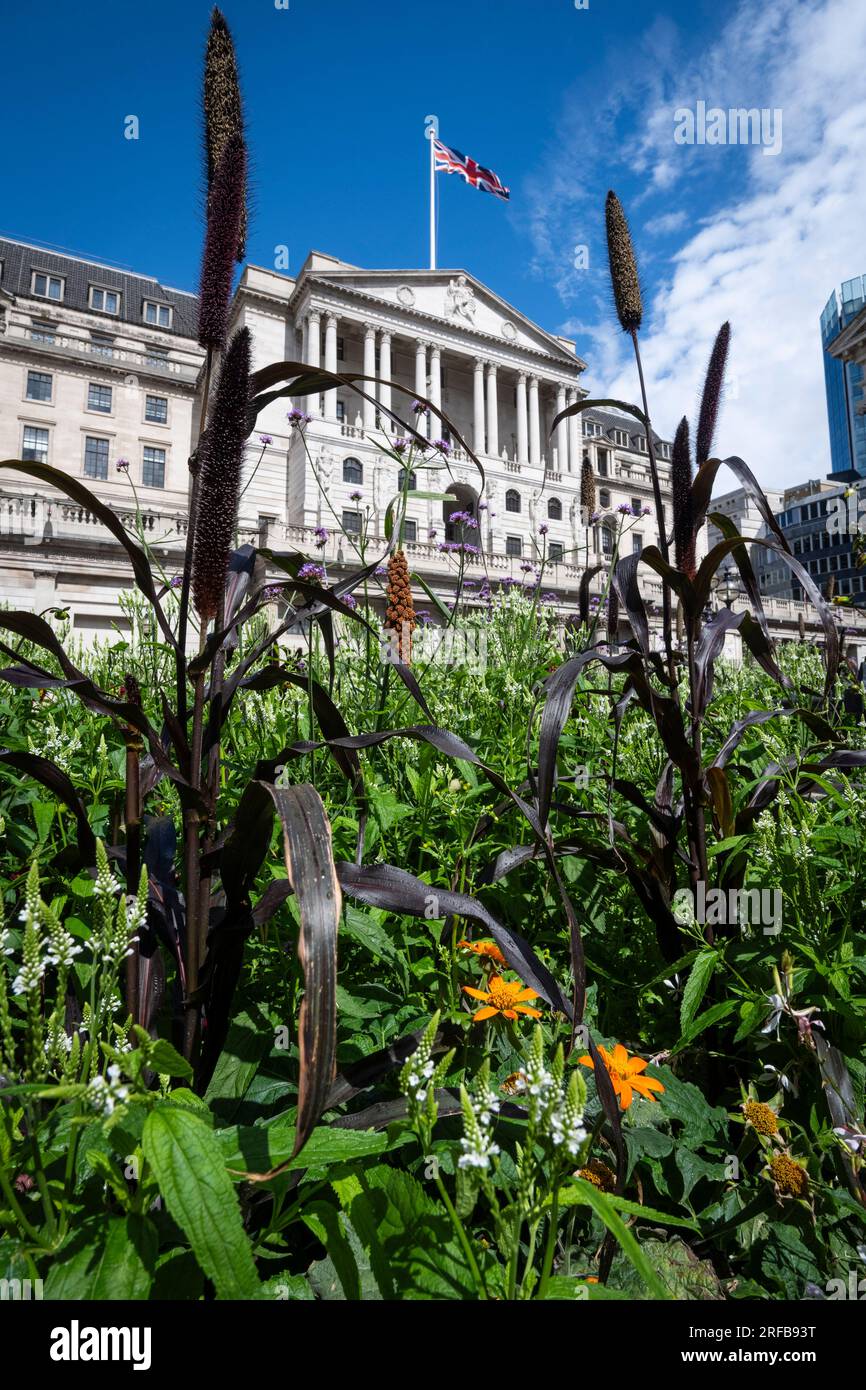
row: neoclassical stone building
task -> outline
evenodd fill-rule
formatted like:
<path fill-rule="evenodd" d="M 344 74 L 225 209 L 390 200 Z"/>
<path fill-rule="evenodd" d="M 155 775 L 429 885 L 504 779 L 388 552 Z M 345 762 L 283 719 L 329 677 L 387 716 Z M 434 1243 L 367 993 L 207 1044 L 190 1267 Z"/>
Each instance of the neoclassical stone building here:
<path fill-rule="evenodd" d="M 633 417 L 595 408 L 551 428 L 558 412 L 587 395 L 574 342 L 541 328 L 471 275 L 461 270 L 370 270 L 312 251 L 295 277 L 257 266 L 244 268 L 232 306 L 233 327 L 245 324 L 253 335 L 255 368 L 286 360 L 369 378 L 366 399 L 344 386 L 295 400 L 275 395 L 263 409 L 250 439 L 237 540 L 307 554 L 336 579 L 357 566 L 362 533 L 368 559 L 385 555 L 384 517 L 402 482 L 404 465 L 388 455 L 402 432 L 387 411 L 414 421 L 430 447 L 415 458 L 404 541 L 412 570 L 445 602 L 453 592 L 459 562 L 451 547 L 460 539 L 478 546 L 466 564 L 474 581 L 532 583 L 544 559 L 543 587 L 564 615 L 575 610 L 581 573 L 610 556 L 617 527 L 626 553 L 658 540 L 646 437 Z M 81 480 L 145 541 L 166 580 L 179 571 L 187 531 L 188 457 L 198 433 L 203 354 L 196 342 L 196 297 L 142 275 L 18 242 L 0 240 L 0 457 L 43 461 Z M 0 470 L 0 604 L 38 611 L 62 607 L 85 642 L 128 629 L 120 598 L 133 587 L 126 555 L 97 517 L 39 480 Z M 584 457 L 593 465 L 597 520 L 587 527 L 581 512 L 580 483 Z M 666 524 L 670 525 L 670 445 L 656 438 Z M 795 632 L 801 605 L 772 600 L 774 622 L 781 634 Z M 657 618 L 661 587 L 647 568 L 640 581 L 653 618 Z M 478 530 L 455 530 L 449 519 L 454 510 L 474 513 Z M 432 414 L 415 419 L 410 406 L 418 395 L 432 402 Z M 302 430 L 289 423 L 292 408 L 310 415 Z M 484 479 L 463 444 L 480 458 Z"/>

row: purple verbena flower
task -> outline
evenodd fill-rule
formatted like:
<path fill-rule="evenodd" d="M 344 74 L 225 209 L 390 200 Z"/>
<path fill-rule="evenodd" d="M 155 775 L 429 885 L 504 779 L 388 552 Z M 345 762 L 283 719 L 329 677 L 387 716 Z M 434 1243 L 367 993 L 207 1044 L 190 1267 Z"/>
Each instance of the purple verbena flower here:
<path fill-rule="evenodd" d="M 313 531 L 316 537 L 315 544 L 317 548 L 324 548 L 327 543 L 330 534 L 327 528 L 323 526 L 316 526 Z"/>
<path fill-rule="evenodd" d="M 539 533 L 541 536 L 545 536 L 548 534 L 549 528 L 546 523 L 539 526 Z"/>
<path fill-rule="evenodd" d="M 353 491 L 350 495 L 350 500 L 355 501 L 360 501 L 362 498 L 362 493 L 359 491 Z"/>
<path fill-rule="evenodd" d="M 264 446 L 270 446 L 273 442 L 273 438 L 268 434 L 261 434 L 259 437 L 260 443 Z"/>
<path fill-rule="evenodd" d="M 326 576 L 325 569 L 323 565 L 313 562 L 306 562 L 300 568 L 298 572 L 298 578 L 302 580 L 308 580 L 316 582 L 320 582 L 324 580 Z"/>
<path fill-rule="evenodd" d="M 122 457 L 116 461 L 116 468 L 118 472 L 128 472 L 131 464 L 127 458 Z"/>
<path fill-rule="evenodd" d="M 311 415 L 299 409 L 295 408 L 288 412 L 286 417 L 292 428 L 299 428 L 313 419 Z"/>
<path fill-rule="evenodd" d="M 430 413 L 430 408 L 418 400 L 412 402 L 412 412 L 419 416 L 428 416 Z"/>
<path fill-rule="evenodd" d="M 452 450 L 452 445 L 446 440 L 442 439 L 433 440 L 433 447 L 437 449 L 444 454 L 449 454 Z"/>

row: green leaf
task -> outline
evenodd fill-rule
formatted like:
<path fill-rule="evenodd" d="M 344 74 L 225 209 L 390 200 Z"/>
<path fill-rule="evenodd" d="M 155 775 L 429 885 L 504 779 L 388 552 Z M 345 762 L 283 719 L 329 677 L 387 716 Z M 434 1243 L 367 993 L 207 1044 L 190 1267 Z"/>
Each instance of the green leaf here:
<path fill-rule="evenodd" d="M 614 1194 L 606 1194 L 609 1202 L 617 1211 L 659 1224 L 663 1224 L 695 1230 L 700 1230 L 698 1223 L 692 1218 L 674 1215 L 648 1207 Z M 575 1189 L 575 1184 L 561 1186 L 559 1197 L 559 1207 L 563 1208 L 575 1205 L 585 1205 L 582 1194 Z M 549 1207 L 551 1198 L 544 1204 Z"/>
<path fill-rule="evenodd" d="M 589 1206 L 614 1236 L 623 1252 L 633 1265 L 649 1290 L 657 1299 L 668 1300 L 670 1296 L 665 1286 L 658 1277 L 654 1268 L 629 1228 L 625 1226 L 612 1203 L 611 1198 L 583 1179 L 576 1179 L 575 1184 L 576 1195 L 574 1203 Z"/>
<path fill-rule="evenodd" d="M 738 1007 L 738 1001 L 729 999 L 716 1004 L 697 1017 L 683 1033 L 671 1051 L 669 1055 L 673 1056 L 689 1044 L 714 1023 L 727 1016 Z"/>
<path fill-rule="evenodd" d="M 158 1074 L 187 1079 L 193 1079 L 193 1069 L 189 1064 L 166 1039 L 158 1039 L 149 1045 L 147 1054 L 149 1067 Z"/>
<path fill-rule="evenodd" d="M 295 1139 L 295 1126 L 278 1117 L 269 1124 L 235 1127 L 215 1132 L 226 1166 L 236 1178 L 247 1172 L 270 1172 L 274 1167 L 286 1163 L 288 1169 L 316 1169 L 381 1153 L 394 1146 L 385 1131 L 360 1131 L 322 1126 L 313 1131 L 303 1151 L 291 1160 Z M 403 1142 L 401 1136 L 395 1143 Z"/>
<path fill-rule="evenodd" d="M 237 1198 L 216 1137 L 207 1124 L 194 1113 L 168 1105 L 157 1105 L 147 1118 L 143 1132 L 143 1148 L 146 1159 L 153 1170 L 169 1212 L 187 1237 L 202 1269 L 213 1282 L 220 1299 L 255 1297 L 258 1280 L 249 1242 L 243 1227 Z"/>
<path fill-rule="evenodd" d="M 372 912 L 365 912 L 350 903 L 344 903 L 344 912 L 343 935 L 360 943 L 375 956 L 393 959 L 397 954 L 394 942 Z"/>
<path fill-rule="evenodd" d="M 685 1033 L 694 1019 L 718 962 L 719 953 L 713 949 L 701 953 L 692 967 L 686 983 L 681 1004 L 680 1017 L 681 1032 Z"/>
<path fill-rule="evenodd" d="M 134 1213 L 122 1218 L 111 1218 L 96 1225 L 91 1224 L 76 1233 L 70 1247 L 72 1253 L 68 1259 L 52 1260 L 43 1293 L 46 1299 L 65 1301 L 98 1300 L 143 1300 L 148 1298 L 153 1277 L 158 1244 L 156 1228 L 149 1219 Z"/>

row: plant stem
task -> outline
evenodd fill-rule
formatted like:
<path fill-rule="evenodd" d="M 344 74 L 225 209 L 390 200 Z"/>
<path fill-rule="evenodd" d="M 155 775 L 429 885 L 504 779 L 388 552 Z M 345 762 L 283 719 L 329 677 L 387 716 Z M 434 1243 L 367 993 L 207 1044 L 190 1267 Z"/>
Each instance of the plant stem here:
<path fill-rule="evenodd" d="M 484 1279 L 476 1260 L 464 1227 L 449 1197 L 442 1178 L 437 1171 L 435 1181 L 441 1198 L 446 1208 L 474 1279 L 480 1300 L 486 1301 L 488 1297 Z"/>

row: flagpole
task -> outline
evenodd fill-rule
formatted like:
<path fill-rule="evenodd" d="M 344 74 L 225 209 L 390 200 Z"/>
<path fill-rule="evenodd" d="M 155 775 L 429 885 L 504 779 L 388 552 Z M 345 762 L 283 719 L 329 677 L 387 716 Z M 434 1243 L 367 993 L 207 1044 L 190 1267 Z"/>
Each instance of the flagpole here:
<path fill-rule="evenodd" d="M 435 155 L 434 142 L 438 135 L 438 118 L 434 115 L 428 115 L 425 119 L 425 135 L 429 142 L 430 156 L 429 178 L 430 188 L 429 193 L 430 215 L 429 238 L 429 258 L 431 271 L 436 269 L 436 212 L 435 189 Z"/>

